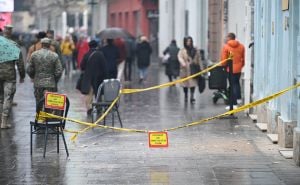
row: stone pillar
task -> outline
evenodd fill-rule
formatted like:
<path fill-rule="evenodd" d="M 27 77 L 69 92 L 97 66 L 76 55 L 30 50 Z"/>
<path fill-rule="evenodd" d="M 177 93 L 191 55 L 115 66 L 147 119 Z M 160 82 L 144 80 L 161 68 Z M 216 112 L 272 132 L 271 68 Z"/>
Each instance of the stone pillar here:
<path fill-rule="evenodd" d="M 279 113 L 277 113 L 277 111 L 272 109 L 268 107 L 267 110 L 267 115 L 266 113 L 267 121 L 267 127 L 268 133 L 275 134 L 279 133 L 278 132 L 278 119 Z"/>
<path fill-rule="evenodd" d="M 278 118 L 278 143 L 280 147 L 288 148 L 292 148 L 293 146 L 293 131 L 297 124 L 296 121 L 288 121 L 284 120 L 280 115 Z"/>
<path fill-rule="evenodd" d="M 75 15 L 75 30 L 78 31 L 80 27 L 79 24 L 79 12 L 76 12 Z"/>
<path fill-rule="evenodd" d="M 171 11 L 172 5 L 172 1 L 168 0 L 160 0 L 159 3 L 159 10 L 160 8 L 159 17 L 159 30 L 160 30 L 158 34 L 159 34 L 159 55 L 162 57 L 163 52 L 170 42 L 174 37 L 171 37 L 171 35 L 175 35 L 171 32 L 174 32 L 173 25 L 173 23 L 171 17 L 174 17 L 172 10 Z"/>
<path fill-rule="evenodd" d="M 83 15 L 83 27 L 86 31 L 88 28 L 88 10 L 84 10 Z"/>
<path fill-rule="evenodd" d="M 296 165 L 299 166 L 300 166 L 300 128 L 298 127 L 297 126 L 294 130 L 293 137 L 293 158 L 295 162 Z"/>
<path fill-rule="evenodd" d="M 260 105 L 256 107 L 257 118 L 257 122 L 262 123 L 267 123 L 268 119 L 267 121 L 267 114 L 266 105 L 262 104 L 264 105 Z"/>
<path fill-rule="evenodd" d="M 64 40 L 67 33 L 67 13 L 64 11 L 62 14 L 62 36 Z"/>
<path fill-rule="evenodd" d="M 251 53 L 252 48 L 248 49 L 248 47 L 246 47 L 247 49 L 246 56 L 246 60 L 244 70 L 244 104 L 246 104 L 250 103 L 251 93 L 251 88 L 250 90 L 251 82 L 251 72 L 252 68 L 251 65 L 252 51 Z M 252 41 L 252 35 L 251 37 L 252 31 L 252 7 L 251 0 L 247 0 L 245 1 L 246 7 L 245 28 L 245 46 L 248 46 Z M 250 109 L 248 109 L 244 111 L 248 114 Z"/>

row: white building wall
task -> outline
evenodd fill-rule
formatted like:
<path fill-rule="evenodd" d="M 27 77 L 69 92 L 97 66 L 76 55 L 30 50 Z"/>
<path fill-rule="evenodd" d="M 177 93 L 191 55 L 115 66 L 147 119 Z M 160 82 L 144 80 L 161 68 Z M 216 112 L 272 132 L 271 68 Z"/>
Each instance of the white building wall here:
<path fill-rule="evenodd" d="M 160 13 L 159 22 L 159 55 L 161 56 L 163 51 L 169 44 L 172 39 L 176 40 L 179 47 L 183 47 L 183 38 L 188 35 L 193 37 L 195 46 L 201 49 L 207 50 L 207 42 L 208 14 L 208 5 L 207 0 L 196 1 L 194 0 L 159 0 L 159 9 Z M 186 12 L 188 12 L 188 18 L 186 23 Z"/>
<path fill-rule="evenodd" d="M 199 13 L 198 1 L 188 0 L 186 2 L 186 10 L 188 13 L 188 31 L 187 35 L 192 37 L 194 42 L 194 47 L 195 45 L 198 49 L 199 47 L 199 39 L 200 35 L 199 33 L 198 26 L 201 20 Z"/>
<path fill-rule="evenodd" d="M 159 56 L 162 56 L 164 50 L 169 44 L 171 39 L 173 39 L 174 27 L 172 21 L 173 14 L 172 10 L 173 2 L 172 0 L 160 0 L 159 3 L 159 34 L 158 32 L 159 38 Z"/>
<path fill-rule="evenodd" d="M 246 6 L 246 0 L 229 0 L 228 3 L 228 30 L 226 31 L 231 32 L 232 32 L 236 34 L 236 38 L 242 43 L 245 43 L 246 38 L 245 37 L 245 28 Z M 226 36 L 226 33 L 223 35 Z"/>
<path fill-rule="evenodd" d="M 178 45 L 181 49 L 183 46 L 183 39 L 185 35 L 186 37 L 185 31 L 186 27 L 185 26 L 185 16 L 186 4 L 186 0 L 175 0 L 175 4 L 174 7 L 175 11 L 174 13 L 175 23 L 174 27 L 175 33 L 174 31 L 175 36 L 176 37 L 174 37 L 177 42 Z"/>
<path fill-rule="evenodd" d="M 251 23 L 252 19 L 251 14 L 251 9 L 252 7 L 251 0 L 229 0 L 228 3 L 228 16 L 227 29 L 225 34 L 224 32 L 224 37 L 228 34 L 226 33 L 232 32 L 236 34 L 236 39 L 245 46 L 245 63 L 246 63 L 243 69 L 243 73 L 242 77 L 241 82 L 243 85 L 242 97 L 244 97 L 244 103 L 249 103 L 250 101 L 251 96 L 250 91 L 251 91 L 250 86 L 251 78 L 251 60 L 252 56 L 251 47 L 249 50 L 248 46 L 251 42 L 252 40 L 251 31 L 252 27 Z"/>
<path fill-rule="evenodd" d="M 108 9 L 107 0 L 100 0 L 99 5 L 99 11 L 98 24 L 99 22 L 98 27 L 99 25 L 98 30 L 100 31 L 106 28 L 107 28 L 107 18 L 108 20 L 107 13 L 108 15 L 107 11 L 108 13 L 107 7 Z"/>

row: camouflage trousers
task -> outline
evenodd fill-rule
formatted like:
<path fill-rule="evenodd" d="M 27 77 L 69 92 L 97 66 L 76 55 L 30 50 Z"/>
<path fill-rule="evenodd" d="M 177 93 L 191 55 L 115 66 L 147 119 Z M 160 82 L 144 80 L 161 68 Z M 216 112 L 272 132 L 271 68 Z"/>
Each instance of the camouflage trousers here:
<path fill-rule="evenodd" d="M 36 107 L 38 104 L 44 97 L 45 92 L 49 91 L 50 92 L 57 92 L 57 88 L 41 87 L 37 88 L 36 86 L 34 89 L 34 94 L 36 101 Z"/>
<path fill-rule="evenodd" d="M 14 96 L 16 91 L 16 84 L 17 83 L 13 82 L 0 81 L 0 111 L 2 114 L 2 116 L 6 116 L 6 117 L 10 115 L 10 113 Z"/>

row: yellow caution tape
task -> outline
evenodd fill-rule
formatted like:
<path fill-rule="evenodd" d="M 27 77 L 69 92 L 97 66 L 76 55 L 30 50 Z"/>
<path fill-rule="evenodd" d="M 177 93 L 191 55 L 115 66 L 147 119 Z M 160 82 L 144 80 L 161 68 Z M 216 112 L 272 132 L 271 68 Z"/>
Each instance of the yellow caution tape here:
<path fill-rule="evenodd" d="M 300 85 L 300 83 L 297 84 L 292 86 L 291 86 L 283 90 L 271 95 L 259 100 L 253 102 L 242 106 L 236 109 L 228 111 L 222 114 L 217 115 L 212 117 L 203 119 L 195 122 L 180 126 L 162 130 L 165 131 L 171 131 L 182 128 L 193 126 L 207 122 L 211 120 L 220 118 L 226 116 L 234 114 L 256 106 L 262 104 L 278 97 L 291 90 L 299 87 Z"/>
<path fill-rule="evenodd" d="M 172 131 L 183 128 L 197 125 L 216 119 L 236 113 L 240 112 L 264 103 L 276 98 L 291 90 L 299 87 L 300 83 L 297 84 L 276 93 L 259 100 L 253 102 L 246 105 L 244 105 L 236 109 L 208 118 L 203 119 L 195 122 L 189 123 L 181 126 L 160 130 L 163 131 Z M 159 132 L 161 131 L 147 130 L 133 129 L 125 128 L 113 127 L 95 124 L 93 124 L 85 122 L 81 122 L 73 119 L 61 117 L 54 115 L 46 113 L 45 112 L 46 116 L 42 114 L 42 116 L 47 117 L 64 119 L 78 123 L 84 123 L 84 125 L 90 126 L 80 131 L 70 131 L 76 135 L 72 136 L 71 140 L 75 140 L 76 139 L 78 134 L 86 131 L 91 128 L 96 127 L 104 128 L 107 129 L 111 129 L 121 131 L 131 132 L 142 133 L 155 132 Z M 104 118 L 104 116 L 103 116 L 98 119 L 100 120 Z M 110 111 L 106 111 L 107 114 Z"/>
<path fill-rule="evenodd" d="M 98 123 L 102 121 L 107 115 L 118 100 L 121 97 L 117 97 L 103 115 L 94 123 L 90 123 L 73 119 L 59 116 L 44 112 L 40 112 L 38 116 L 42 119 L 49 118 L 53 118 L 62 119 L 76 123 L 89 126 L 85 128 L 77 131 L 64 129 L 65 132 L 71 133 L 75 134 L 70 138 L 73 142 L 77 137 L 79 133 L 83 133 L 90 129 L 91 128 L 95 127 L 108 128 L 116 130 L 121 130 L 131 132 L 149 132 L 146 130 L 130 129 L 113 127 L 98 125 Z M 188 77 L 171 82 L 151 87 L 144 89 L 123 89 L 119 92 L 122 94 L 126 94 L 140 92 L 166 87 L 173 85 L 177 83 L 181 83 L 188 80 L 198 76 L 211 70 L 216 67 L 221 65 L 232 58 L 231 55 L 230 57 L 208 68 Z"/>
<path fill-rule="evenodd" d="M 59 116 L 45 112 L 42 111 L 39 113 L 39 117 L 44 118 L 55 118 L 69 121 L 84 125 L 89 126 L 81 130 L 77 131 L 73 131 L 65 129 L 64 130 L 65 132 L 74 133 L 74 134 L 71 138 L 72 141 L 75 141 L 76 138 L 79 133 L 83 133 L 90 129 L 90 128 L 97 127 L 105 128 L 107 126 L 99 125 L 97 124 L 102 121 L 107 115 L 111 110 L 115 104 L 116 104 L 120 97 L 119 95 L 111 104 L 105 112 L 105 113 L 101 115 L 101 116 L 97 121 L 96 119 L 95 123 L 90 123 L 73 119 L 72 118 L 68 118 L 60 116 Z"/>
<path fill-rule="evenodd" d="M 93 123 L 86 122 L 77 120 L 71 118 L 67 118 L 59 116 L 44 112 L 40 112 L 39 117 L 63 119 L 72 122 L 80 124 L 87 126 L 87 127 L 79 131 L 75 131 L 64 129 L 65 132 L 74 133 L 74 134 L 71 138 L 72 141 L 75 141 L 78 135 L 87 131 L 92 128 L 97 127 L 107 129 L 111 129 L 119 131 L 142 133 L 154 132 L 154 130 L 148 130 L 134 129 L 114 127 L 109 126 L 99 125 L 98 123 L 102 121 L 107 115 L 120 98 L 119 95 L 112 103 L 102 116 L 98 120 Z M 234 110 L 228 111 L 222 114 L 217 115 L 212 117 L 203 119 L 195 122 L 189 123 L 181 126 L 165 129 L 161 131 L 172 131 L 183 128 L 197 125 L 216 119 L 236 113 L 240 112 L 271 100 L 291 90 L 299 87 L 300 83 L 299 83 L 281 91 L 264 98 L 240 107 Z M 161 88 L 173 85 L 177 83 L 180 83 L 198 76 L 211 70 L 216 67 L 221 65 L 231 59 L 231 55 L 230 58 L 224 60 L 200 72 L 182 79 L 167 83 L 147 88 L 143 89 L 122 89 L 120 94 L 126 94 L 142 92 Z M 160 131 L 155 131 L 158 132 Z"/>
<path fill-rule="evenodd" d="M 232 58 L 227 58 L 227 59 L 220 61 L 220 62 L 197 73 L 192 75 L 185 78 L 179 79 L 172 82 L 170 82 L 155 86 L 147 88 L 141 89 L 122 89 L 121 92 L 122 94 L 126 94 L 142 92 L 151 90 L 158 89 L 174 85 L 178 83 L 181 83 L 188 80 L 196 77 L 208 72 L 213 69 L 223 64 Z"/>

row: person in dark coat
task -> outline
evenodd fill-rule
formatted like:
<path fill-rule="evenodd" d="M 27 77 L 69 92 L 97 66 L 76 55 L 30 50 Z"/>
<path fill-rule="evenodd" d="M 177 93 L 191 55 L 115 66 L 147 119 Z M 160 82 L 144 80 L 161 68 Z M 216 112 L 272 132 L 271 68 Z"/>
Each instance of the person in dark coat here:
<path fill-rule="evenodd" d="M 175 80 L 179 74 L 180 65 L 179 64 L 178 58 L 177 56 L 180 49 L 177 47 L 176 40 L 172 40 L 169 46 L 165 49 L 163 53 L 164 55 L 169 54 L 169 57 L 168 62 L 167 62 L 165 67 L 166 67 L 165 73 L 168 77 L 170 82 L 172 82 L 174 76 Z"/>
<path fill-rule="evenodd" d="M 89 44 L 90 50 L 84 55 L 80 65 L 81 69 L 84 73 L 81 85 L 81 92 L 86 95 L 86 106 L 88 115 L 91 114 L 92 110 L 92 106 L 93 94 L 96 95 L 99 86 L 108 75 L 107 72 L 107 63 L 103 54 L 100 50 L 97 49 L 98 43 L 94 40 L 93 40 L 89 42 Z"/>
<path fill-rule="evenodd" d="M 152 52 L 152 49 L 148 41 L 147 42 L 147 37 L 143 36 L 141 37 L 141 41 L 137 46 L 136 51 L 137 61 L 139 72 L 139 82 L 141 83 L 147 78 L 148 68 L 150 65 L 150 56 Z"/>
<path fill-rule="evenodd" d="M 129 38 L 125 40 L 126 55 L 125 66 L 124 73 L 125 81 L 131 81 L 132 68 L 132 64 L 134 60 L 134 54 L 135 56 L 134 50 L 135 52 L 135 46 L 134 42 L 132 38 Z"/>
<path fill-rule="evenodd" d="M 107 44 L 100 50 L 102 51 L 107 63 L 108 77 L 108 78 L 112 78 L 116 79 L 117 78 L 118 68 L 117 70 L 118 62 L 120 59 L 120 54 L 119 50 L 114 44 L 113 39 L 107 39 Z"/>

